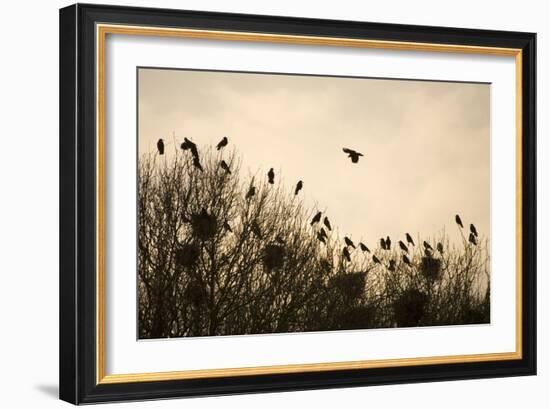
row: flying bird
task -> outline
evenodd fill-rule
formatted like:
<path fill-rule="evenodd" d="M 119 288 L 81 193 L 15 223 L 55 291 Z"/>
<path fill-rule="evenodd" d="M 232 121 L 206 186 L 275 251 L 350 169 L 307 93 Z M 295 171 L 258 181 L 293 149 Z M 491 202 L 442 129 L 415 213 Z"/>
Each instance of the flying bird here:
<path fill-rule="evenodd" d="M 223 226 L 227 231 L 232 232 L 233 232 L 232 229 L 227 221 L 224 221 Z"/>
<path fill-rule="evenodd" d="M 386 249 L 389 250 L 391 249 L 391 241 L 389 237 L 390 236 L 387 236 L 386 241 Z"/>
<path fill-rule="evenodd" d="M 252 221 L 251 228 L 252 232 L 258 237 L 256 238 L 262 239 L 262 233 L 260 227 L 256 221 L 254 221 L 253 223 Z"/>
<path fill-rule="evenodd" d="M 329 231 L 332 231 L 332 228 L 329 220 L 328 217 L 325 216 L 323 220 L 324 225 L 326 226 Z"/>
<path fill-rule="evenodd" d="M 220 150 L 226 146 L 227 146 L 228 142 L 228 138 L 224 136 L 221 141 L 217 144 L 216 149 L 219 150 Z"/>
<path fill-rule="evenodd" d="M 399 240 L 399 245 L 400 249 L 406 252 L 407 254 L 408 252 L 408 247 L 402 242 L 404 241 Z"/>
<path fill-rule="evenodd" d="M 270 184 L 274 184 L 274 180 L 275 174 L 273 168 L 271 168 L 268 173 L 268 181 Z"/>
<path fill-rule="evenodd" d="M 413 244 L 411 245 L 415 246 L 415 244 L 410 234 L 408 233 L 406 233 L 406 239 L 408 244 Z"/>
<path fill-rule="evenodd" d="M 359 161 L 359 157 L 364 156 L 363 154 L 356 151 L 352 149 L 347 148 L 343 148 L 343 152 L 347 154 L 349 158 L 351 158 L 352 163 L 356 163 Z"/>
<path fill-rule="evenodd" d="M 319 211 L 312 219 L 310 224 L 313 225 L 316 223 L 318 223 L 321 219 L 322 212 Z"/>
<path fill-rule="evenodd" d="M 424 241 L 423 244 L 424 248 L 427 250 L 433 251 L 433 248 L 432 247 L 428 242 Z"/>
<path fill-rule="evenodd" d="M 255 195 L 256 191 L 255 187 L 251 185 L 245 197 L 247 200 L 251 198 Z"/>
<path fill-rule="evenodd" d="M 470 232 L 469 239 L 468 241 L 474 245 L 477 245 L 477 241 L 475 236 L 472 232 L 471 234 Z"/>
<path fill-rule="evenodd" d="M 385 239 L 383 238 L 381 238 L 380 241 L 380 245 L 383 250 L 387 250 L 386 243 Z"/>
<path fill-rule="evenodd" d="M 344 258 L 345 257 L 348 262 L 352 261 L 351 260 L 350 254 L 346 246 L 345 248 L 344 246 L 342 254 L 343 254 Z"/>
<path fill-rule="evenodd" d="M 344 240 L 347 246 L 349 246 L 355 249 L 356 248 L 352 240 L 346 236 L 345 235 Z"/>
<path fill-rule="evenodd" d="M 436 247 L 440 254 L 443 254 L 443 246 L 441 242 L 438 242 Z"/>
<path fill-rule="evenodd" d="M 464 227 L 461 219 L 459 215 L 457 214 L 455 217 L 455 222 L 462 228 Z"/>
<path fill-rule="evenodd" d="M 227 174 L 231 174 L 230 168 L 229 167 L 227 163 L 223 160 L 221 160 L 220 165 L 220 166 Z"/>
<path fill-rule="evenodd" d="M 157 142 L 157 147 L 159 155 L 164 155 L 164 142 L 162 138 L 160 138 Z"/>
<path fill-rule="evenodd" d="M 472 224 L 470 224 L 470 231 L 476 238 L 478 237 L 478 233 L 476 227 Z"/>
<path fill-rule="evenodd" d="M 195 156 L 193 159 L 193 165 L 202 172 L 203 170 L 202 166 L 198 157 Z"/>
<path fill-rule="evenodd" d="M 409 266 L 411 266 L 411 263 L 408 257 L 406 257 L 408 256 L 404 254 L 403 257 L 403 262 Z"/>
<path fill-rule="evenodd" d="M 381 263 L 380 260 L 375 256 L 377 255 L 374 255 L 372 256 L 373 262 L 380 264 Z"/>
<path fill-rule="evenodd" d="M 370 253 L 370 251 L 368 247 L 364 244 L 361 242 L 359 242 L 359 245 L 362 251 L 365 252 L 365 251 L 369 253 Z"/>
<path fill-rule="evenodd" d="M 294 192 L 296 196 L 299 192 L 303 187 L 303 183 L 300 179 L 297 184 Z"/>

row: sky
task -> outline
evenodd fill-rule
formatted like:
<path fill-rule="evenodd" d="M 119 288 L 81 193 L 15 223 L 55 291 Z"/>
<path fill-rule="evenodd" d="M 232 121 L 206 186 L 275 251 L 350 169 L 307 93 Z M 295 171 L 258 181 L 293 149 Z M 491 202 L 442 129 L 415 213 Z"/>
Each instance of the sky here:
<path fill-rule="evenodd" d="M 336 77 L 241 73 L 140 68 L 138 82 L 138 154 L 156 150 L 156 141 L 161 137 L 167 142 L 167 152 L 173 151 L 173 134 L 178 144 L 187 136 L 200 147 L 213 146 L 225 135 L 241 157 L 243 170 L 252 174 L 265 174 L 273 166 L 277 177 L 292 190 L 299 179 L 304 181 L 304 202 L 309 208 L 325 211 L 340 233 L 375 246 L 380 237 L 388 235 L 398 241 L 407 231 L 414 237 L 437 237 L 445 230 L 452 243 L 461 240 L 453 216 L 458 213 L 466 226 L 473 222 L 482 236 L 489 237 L 490 219 L 490 84 L 479 84 Z M 355 165 L 342 151 L 344 146 L 365 154 Z"/>

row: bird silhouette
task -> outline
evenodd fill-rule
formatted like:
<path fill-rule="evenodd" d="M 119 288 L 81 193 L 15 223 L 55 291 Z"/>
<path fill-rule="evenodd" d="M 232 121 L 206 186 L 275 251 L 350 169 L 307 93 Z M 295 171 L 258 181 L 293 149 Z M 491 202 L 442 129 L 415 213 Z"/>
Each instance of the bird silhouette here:
<path fill-rule="evenodd" d="M 404 254 L 402 258 L 403 258 L 403 262 L 409 266 L 411 266 L 411 263 L 407 255 Z"/>
<path fill-rule="evenodd" d="M 406 233 L 406 237 L 407 243 L 412 244 L 412 246 L 415 246 L 415 244 L 410 234 L 408 233 Z"/>
<path fill-rule="evenodd" d="M 432 247 L 428 242 L 424 241 L 423 244 L 424 248 L 428 250 L 433 251 L 433 248 Z"/>
<path fill-rule="evenodd" d="M 394 270 L 395 272 L 395 263 L 396 263 L 394 259 L 391 259 L 389 262 L 388 270 L 393 272 Z"/>
<path fill-rule="evenodd" d="M 408 253 L 408 247 L 402 242 L 404 241 L 399 240 L 399 243 L 398 243 L 401 250 L 406 251 L 404 252 Z"/>
<path fill-rule="evenodd" d="M 294 194 L 297 195 L 299 192 L 303 187 L 303 183 L 301 180 L 297 182 L 297 184 L 295 188 Z"/>
<path fill-rule="evenodd" d="M 385 239 L 383 238 L 381 238 L 380 241 L 380 245 L 383 250 L 387 250 L 386 243 Z"/>
<path fill-rule="evenodd" d="M 474 245 L 477 245 L 477 241 L 475 236 L 472 232 L 471 234 L 470 232 L 469 239 L 468 241 Z"/>
<path fill-rule="evenodd" d="M 255 195 L 256 192 L 256 188 L 252 185 L 251 185 L 245 197 L 247 200 L 251 198 Z"/>
<path fill-rule="evenodd" d="M 224 221 L 223 226 L 227 231 L 232 232 L 233 232 L 232 229 L 227 221 Z"/>
<path fill-rule="evenodd" d="M 251 229 L 253 233 L 258 237 L 256 238 L 262 239 L 262 233 L 260 227 L 256 221 L 253 221 L 251 225 Z"/>
<path fill-rule="evenodd" d="M 345 235 L 344 240 L 347 246 L 349 246 L 355 249 L 356 248 L 355 245 L 351 239 L 346 236 Z"/>
<path fill-rule="evenodd" d="M 220 166 L 227 174 L 231 174 L 230 168 L 229 167 L 227 163 L 223 160 L 221 160 L 220 165 Z"/>
<path fill-rule="evenodd" d="M 373 262 L 380 264 L 381 263 L 379 259 L 378 259 L 376 255 L 373 255 L 372 258 Z"/>
<path fill-rule="evenodd" d="M 470 224 L 470 231 L 476 238 L 478 237 L 478 233 L 476 227 L 472 224 Z"/>
<path fill-rule="evenodd" d="M 310 224 L 313 225 L 319 222 L 321 219 L 322 212 L 319 211 L 312 219 Z"/>
<path fill-rule="evenodd" d="M 198 157 L 195 156 L 193 159 L 193 165 L 202 172 L 203 170 L 202 166 Z"/>
<path fill-rule="evenodd" d="M 332 228 L 329 220 L 328 217 L 325 216 L 323 220 L 324 225 L 326 226 L 329 231 L 332 231 Z"/>
<path fill-rule="evenodd" d="M 182 150 L 191 150 L 191 152 L 194 158 L 198 158 L 198 152 L 197 145 L 186 137 L 184 137 L 184 141 L 180 146 Z"/>
<path fill-rule="evenodd" d="M 462 228 L 464 227 L 461 219 L 459 215 L 457 213 L 455 217 L 455 222 Z"/>
<path fill-rule="evenodd" d="M 317 238 L 321 243 L 326 244 L 326 240 L 324 235 L 320 232 L 317 233 Z"/>
<path fill-rule="evenodd" d="M 219 150 L 220 150 L 226 146 L 227 146 L 228 142 L 228 138 L 224 136 L 221 141 L 217 144 L 216 149 Z"/>
<path fill-rule="evenodd" d="M 387 236 L 386 241 L 386 248 L 387 250 L 391 250 L 391 241 L 389 236 Z"/>
<path fill-rule="evenodd" d="M 359 242 L 360 249 L 364 252 L 366 251 L 366 252 L 370 253 L 370 251 L 368 247 L 364 244 L 361 242 Z"/>
<path fill-rule="evenodd" d="M 326 232 L 323 227 L 321 227 L 319 233 L 320 231 L 320 234 L 324 236 L 326 238 L 328 238 L 328 236 Z"/>
<path fill-rule="evenodd" d="M 443 246 L 441 242 L 438 242 L 436 246 L 436 247 L 440 254 L 443 254 Z"/>
<path fill-rule="evenodd" d="M 342 253 L 344 257 L 345 257 L 348 262 L 352 261 L 351 260 L 350 254 L 347 247 L 344 247 Z"/>
<path fill-rule="evenodd" d="M 164 155 L 164 142 L 162 138 L 160 138 L 157 142 L 157 147 L 159 155 Z"/>
<path fill-rule="evenodd" d="M 270 184 L 274 184 L 274 176 L 275 178 L 274 170 L 272 167 L 268 172 L 268 181 Z"/>
<path fill-rule="evenodd" d="M 347 156 L 350 158 L 351 158 L 352 163 L 356 163 L 359 161 L 359 157 L 364 156 L 363 154 L 356 151 L 352 149 L 347 148 L 343 148 L 343 152 L 349 155 Z"/>

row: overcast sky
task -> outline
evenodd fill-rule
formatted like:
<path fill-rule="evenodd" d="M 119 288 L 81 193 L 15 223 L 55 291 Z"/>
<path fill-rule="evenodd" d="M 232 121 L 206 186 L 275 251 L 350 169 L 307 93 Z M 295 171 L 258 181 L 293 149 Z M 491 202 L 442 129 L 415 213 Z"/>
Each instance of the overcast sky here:
<path fill-rule="evenodd" d="M 266 173 L 271 166 L 292 190 L 299 179 L 304 181 L 304 197 L 306 205 L 324 210 L 340 232 L 375 246 L 379 237 L 389 235 L 397 240 L 407 231 L 414 235 L 434 236 L 446 229 L 453 241 L 459 238 L 453 216 L 459 212 L 465 224 L 473 222 L 484 236 L 489 236 L 490 212 L 490 85 L 393 80 L 146 69 L 139 69 L 139 153 L 155 150 L 158 137 L 171 143 L 173 131 L 180 142 L 185 135 L 201 146 L 214 145 L 225 135 L 237 149 L 245 171 Z M 365 154 L 357 164 L 353 164 L 341 150 L 345 146 Z"/>

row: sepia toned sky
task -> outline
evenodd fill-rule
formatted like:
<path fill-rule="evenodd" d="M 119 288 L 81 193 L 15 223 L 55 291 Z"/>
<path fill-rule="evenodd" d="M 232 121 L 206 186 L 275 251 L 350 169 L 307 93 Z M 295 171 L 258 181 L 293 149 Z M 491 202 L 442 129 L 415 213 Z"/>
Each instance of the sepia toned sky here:
<path fill-rule="evenodd" d="M 173 152 L 172 136 L 174 132 L 178 145 L 185 135 L 201 147 L 215 145 L 225 135 L 241 156 L 243 172 L 264 175 L 271 167 L 291 190 L 299 179 L 304 181 L 303 195 L 306 206 L 325 211 L 339 232 L 376 247 L 379 237 L 389 235 L 396 241 L 409 231 L 413 236 L 435 236 L 446 230 L 453 242 L 460 239 L 453 217 L 459 212 L 465 224 L 474 223 L 482 235 L 489 236 L 490 214 L 490 85 L 417 81 L 237 73 L 151 69 L 143 69 L 139 69 L 139 154 L 156 150 L 156 141 L 162 137 L 167 143 L 167 153 Z M 342 151 L 343 146 L 364 153 L 358 164 L 353 164 Z"/>

